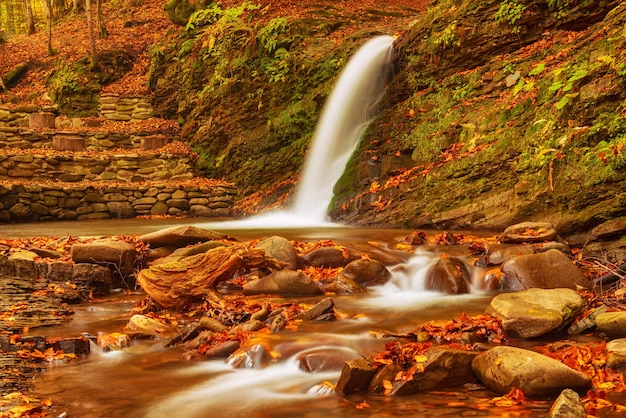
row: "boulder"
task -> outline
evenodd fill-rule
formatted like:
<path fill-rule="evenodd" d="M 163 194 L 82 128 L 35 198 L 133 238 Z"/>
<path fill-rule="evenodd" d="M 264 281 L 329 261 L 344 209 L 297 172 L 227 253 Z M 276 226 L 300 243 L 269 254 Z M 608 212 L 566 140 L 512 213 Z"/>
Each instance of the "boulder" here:
<path fill-rule="evenodd" d="M 608 354 L 607 362 L 607 366 L 614 369 L 622 369 L 626 368 L 626 338 L 621 338 L 610 341 L 606 346 L 606 350 Z"/>
<path fill-rule="evenodd" d="M 394 381 L 389 395 L 405 395 L 417 393 L 439 388 L 450 388 L 476 382 L 472 370 L 472 362 L 478 355 L 478 353 L 456 349 L 442 348 L 431 348 L 422 357 L 424 362 L 418 362 L 419 367 L 417 371 L 410 380 L 406 380 L 402 379 Z"/>
<path fill-rule="evenodd" d="M 584 311 L 586 304 L 585 300 L 575 291 L 570 289 L 529 289 L 524 291 L 500 294 L 494 297 L 485 312 L 500 319 L 506 335 L 513 338 L 534 338 L 555 330 L 564 328 L 580 314 Z"/>
<path fill-rule="evenodd" d="M 391 274 L 381 262 L 375 260 L 363 259 L 358 259 L 348 263 L 339 274 L 341 276 L 350 279 L 357 284 L 364 287 L 376 285 L 381 285 L 387 282 L 391 276 Z"/>
<path fill-rule="evenodd" d="M 544 253 L 523 255 L 516 257 L 505 262 L 501 267 L 503 275 L 502 280 L 503 290 L 520 290 L 532 288 L 542 288 L 546 289 L 557 288 L 565 288 L 576 289 L 579 287 L 590 288 L 591 284 L 579 268 L 575 266 L 569 258 L 559 250 L 553 249 Z"/>
<path fill-rule="evenodd" d="M 207 241 L 230 238 L 227 235 L 217 232 L 193 226 L 184 226 L 180 227 L 173 227 L 153 232 L 140 236 L 138 240 L 148 243 L 151 247 L 170 246 L 181 247 Z"/>
<path fill-rule="evenodd" d="M 586 410 L 578 394 L 574 391 L 570 389 L 565 389 L 561 393 L 552 406 L 549 412 L 549 418 L 586 418 L 587 416 Z"/>
<path fill-rule="evenodd" d="M 260 242 L 255 246 L 264 250 L 267 256 L 274 258 L 279 261 L 286 263 L 285 268 L 292 270 L 296 270 L 299 266 L 298 258 L 295 250 L 291 243 L 285 238 L 278 236 L 272 236 Z"/>
<path fill-rule="evenodd" d="M 91 263 L 113 267 L 118 270 L 121 275 L 128 275 L 134 273 L 134 264 L 137 252 L 133 245 L 124 241 L 105 240 L 88 243 L 71 245 L 71 256 L 73 261 L 77 263 Z"/>
<path fill-rule="evenodd" d="M 524 222 L 507 227 L 500 238 L 500 241 L 504 243 L 526 243 L 546 241 L 550 241 L 556 238 L 557 234 L 552 224 L 540 222 Z"/>
<path fill-rule="evenodd" d="M 81 263 L 74 265 L 72 283 L 76 284 L 78 289 L 87 293 L 92 292 L 95 296 L 109 295 L 112 282 L 112 275 L 110 270 L 106 267 L 93 264 Z"/>
<path fill-rule="evenodd" d="M 355 360 L 346 361 L 343 366 L 341 374 L 337 382 L 335 390 L 337 394 L 343 395 L 353 393 L 367 391 L 371 380 L 377 372 L 365 358 L 359 358 Z"/>
<path fill-rule="evenodd" d="M 439 259 L 427 272 L 426 277 L 425 288 L 428 290 L 452 294 L 465 294 L 469 292 L 469 283 L 471 283 L 471 276 L 466 266 L 460 259 L 453 257 L 447 257 Z"/>
<path fill-rule="evenodd" d="M 333 268 L 344 267 L 350 262 L 360 258 L 360 255 L 356 255 L 349 252 L 343 248 L 333 247 L 323 247 L 312 250 L 303 256 L 303 260 L 306 265 L 318 268 Z"/>
<path fill-rule="evenodd" d="M 564 389 L 571 389 L 577 392 L 584 393 L 591 387 L 591 380 L 588 376 L 569 367 L 559 361 L 532 351 L 514 347 L 502 346 L 497 346 L 478 356 L 473 360 L 471 366 L 474 373 L 486 387 L 495 392 L 505 394 L 516 388 L 521 389 L 530 398 L 550 398 L 558 396 Z"/>
<path fill-rule="evenodd" d="M 318 283 L 321 290 L 325 293 L 331 293 L 343 295 L 352 294 L 366 293 L 366 290 L 358 284 L 353 280 L 343 275 L 339 274 Z"/>
<path fill-rule="evenodd" d="M 272 294 L 284 296 L 307 295 L 314 295 L 323 293 L 312 280 L 302 272 L 290 270 L 280 270 L 274 272 L 269 275 L 247 283 L 243 287 L 243 291 L 244 295 Z"/>
<path fill-rule="evenodd" d="M 600 313 L 594 320 L 599 331 L 612 338 L 622 338 L 626 337 L 626 312 L 623 311 L 619 312 L 608 312 Z"/>
<path fill-rule="evenodd" d="M 314 373 L 332 371 L 338 371 L 342 370 L 344 364 L 348 361 L 356 359 L 360 357 L 359 353 L 352 349 L 347 347 L 327 346 L 322 346 L 300 352 L 296 357 L 296 361 L 300 369 L 310 373 Z"/>

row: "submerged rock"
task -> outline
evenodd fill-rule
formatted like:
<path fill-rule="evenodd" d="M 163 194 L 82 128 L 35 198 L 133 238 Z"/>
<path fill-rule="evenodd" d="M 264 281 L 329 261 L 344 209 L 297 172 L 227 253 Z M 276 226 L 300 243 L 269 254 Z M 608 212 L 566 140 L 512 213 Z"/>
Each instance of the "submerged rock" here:
<path fill-rule="evenodd" d="M 586 308 L 586 302 L 576 291 L 569 289 L 530 289 L 519 292 L 500 294 L 494 297 L 485 312 L 500 319 L 506 335 L 513 338 L 533 338 L 564 327 L 577 317 Z"/>
<path fill-rule="evenodd" d="M 514 347 L 498 346 L 478 356 L 473 361 L 471 367 L 475 374 L 483 384 L 493 391 L 502 394 L 508 393 L 515 388 L 519 388 L 528 396 L 532 398 L 546 398 L 555 397 L 565 389 L 571 389 L 577 392 L 585 393 L 591 386 L 591 379 L 584 374 L 572 369 L 559 361 L 535 352 Z"/>

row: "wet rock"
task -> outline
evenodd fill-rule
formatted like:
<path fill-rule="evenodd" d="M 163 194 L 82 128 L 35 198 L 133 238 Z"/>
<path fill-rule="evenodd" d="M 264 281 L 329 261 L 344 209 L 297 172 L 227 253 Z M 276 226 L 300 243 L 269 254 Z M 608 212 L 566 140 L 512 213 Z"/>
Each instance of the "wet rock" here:
<path fill-rule="evenodd" d="M 567 333 L 571 335 L 577 335 L 590 328 L 596 326 L 596 317 L 607 310 L 607 305 L 602 305 L 597 308 L 583 317 L 578 320 L 574 323 L 567 329 Z"/>
<path fill-rule="evenodd" d="M 330 371 L 337 371 L 342 370 L 343 366 L 346 362 L 360 357 L 359 353 L 349 348 L 332 346 L 327 346 L 304 351 L 297 355 L 296 359 L 300 369 L 310 373 L 314 373 Z"/>
<path fill-rule="evenodd" d="M 471 283 L 471 276 L 465 264 L 459 259 L 452 257 L 448 257 L 439 259 L 436 264 L 430 268 L 426 274 L 425 288 L 429 290 L 451 294 L 465 294 L 469 292 L 468 283 Z"/>
<path fill-rule="evenodd" d="M 546 289 L 557 288 L 565 288 L 576 289 L 579 287 L 590 288 L 591 284 L 579 268 L 575 266 L 569 258 L 561 252 L 553 249 L 541 254 L 532 254 L 519 256 L 505 262 L 501 268 L 503 275 L 503 290 L 520 290 L 532 288 L 542 288 Z"/>
<path fill-rule="evenodd" d="M 134 264 L 137 252 L 133 244 L 122 241 L 104 240 L 83 244 L 74 244 L 71 248 L 71 256 L 73 261 L 77 263 L 91 263 L 106 266 L 113 266 L 120 274 L 127 275 L 133 273 L 134 269 Z"/>
<path fill-rule="evenodd" d="M 284 296 L 307 295 L 314 295 L 323 293 L 318 286 L 307 276 L 302 272 L 290 270 L 280 270 L 274 272 L 269 275 L 247 283 L 243 287 L 243 291 L 244 295 L 272 294 Z"/>
<path fill-rule="evenodd" d="M 306 265 L 318 268 L 332 268 L 343 267 L 352 261 L 360 258 L 360 255 L 353 254 L 344 249 L 342 249 L 335 247 L 320 247 L 304 255 L 303 260 Z"/>
<path fill-rule="evenodd" d="M 298 258 L 295 250 L 291 243 L 285 238 L 278 236 L 273 236 L 258 243 L 255 248 L 260 248 L 265 250 L 266 256 L 274 258 L 286 264 L 285 268 L 292 270 L 296 270 L 299 266 Z"/>
<path fill-rule="evenodd" d="M 501 394 L 507 393 L 514 388 L 520 388 L 528 397 L 537 398 L 555 397 L 565 389 L 571 389 L 577 392 L 584 393 L 591 387 L 591 379 L 584 374 L 574 370 L 559 361 L 529 350 L 504 346 L 497 346 L 478 356 L 472 362 L 472 369 L 481 382 L 491 390 Z"/>
<path fill-rule="evenodd" d="M 350 279 L 359 285 L 367 287 L 368 286 L 381 285 L 387 282 L 391 276 L 391 274 L 381 262 L 375 260 L 361 259 L 357 259 L 346 265 L 339 275 Z"/>
<path fill-rule="evenodd" d="M 90 340 L 82 337 L 76 338 L 70 338 L 56 339 L 52 342 L 51 347 L 56 351 L 61 351 L 66 354 L 84 355 L 88 355 L 90 352 Z"/>
<path fill-rule="evenodd" d="M 388 364 L 378 369 L 373 377 L 369 383 L 367 388 L 368 392 L 376 394 L 382 394 L 386 392 L 386 388 L 385 386 L 394 381 L 397 374 L 403 371 L 403 369 L 400 365 L 394 364 Z"/>
<path fill-rule="evenodd" d="M 320 289 L 325 293 L 329 293 L 342 295 L 366 293 L 365 289 L 351 279 L 340 274 L 329 279 L 322 283 L 321 280 L 319 285 Z"/>
<path fill-rule="evenodd" d="M 618 369 L 622 369 L 626 368 L 626 338 L 621 338 L 610 341 L 606 346 L 606 350 L 608 354 L 607 362 L 607 366 L 611 368 Z"/>
<path fill-rule="evenodd" d="M 334 311 L 334 302 L 331 298 L 326 298 L 319 302 L 310 309 L 294 316 L 292 319 L 297 320 L 309 321 L 312 320 L 333 320 L 337 319 L 336 315 Z"/>
<path fill-rule="evenodd" d="M 130 332 L 144 335 L 159 336 L 176 331 L 170 326 L 157 319 L 143 315 L 135 314 L 129 320 L 124 329 Z"/>
<path fill-rule="evenodd" d="M 484 259 L 487 266 L 499 265 L 510 259 L 511 259 L 517 256 L 529 254 L 535 254 L 534 246 L 524 245 L 498 244 L 488 245 Z"/>
<path fill-rule="evenodd" d="M 259 369 L 267 367 L 273 358 L 269 350 L 264 346 L 260 344 L 254 344 L 251 346 L 246 346 L 242 347 L 235 352 L 227 359 L 227 363 L 234 368 Z"/>
<path fill-rule="evenodd" d="M 402 243 L 414 246 L 428 245 L 427 238 L 425 232 L 421 231 L 413 231 L 408 235 L 397 239 L 396 241 Z"/>
<path fill-rule="evenodd" d="M 240 332 L 247 333 L 258 331 L 262 329 L 266 328 L 266 324 L 258 320 L 252 319 L 234 327 L 229 330 L 229 335 L 235 335 Z"/>
<path fill-rule="evenodd" d="M 524 222 L 507 227 L 500 238 L 500 241 L 504 243 L 526 243 L 546 241 L 550 241 L 554 240 L 557 234 L 552 224 L 540 222 Z"/>
<path fill-rule="evenodd" d="M 626 337 L 626 312 L 622 311 L 623 312 L 605 312 L 598 315 L 595 320 L 598 330 L 608 336 L 614 338 L 622 338 Z"/>
<path fill-rule="evenodd" d="M 506 335 L 513 338 L 532 338 L 540 336 L 557 329 L 561 329 L 566 326 L 586 308 L 586 302 L 576 291 L 569 289 L 529 289 L 521 292 L 499 294 L 494 297 L 485 312 L 500 319 Z"/>
<path fill-rule="evenodd" d="M 148 243 L 152 247 L 168 246 L 183 247 L 201 242 L 230 238 L 226 235 L 218 232 L 192 226 L 184 226 L 182 227 L 174 227 L 168 228 L 143 235 L 138 238 L 141 241 Z"/>
<path fill-rule="evenodd" d="M 121 350 L 122 349 L 133 345 L 132 341 L 128 335 L 121 333 L 115 333 L 107 334 L 99 333 L 97 337 L 96 344 L 105 352 Z"/>
<path fill-rule="evenodd" d="M 459 386 L 468 383 L 474 383 L 475 379 L 471 367 L 472 361 L 479 353 L 462 350 L 433 348 L 424 353 L 425 361 L 419 364 L 423 367 L 423 371 L 419 371 L 413 375 L 413 379 L 409 380 L 399 380 L 394 382 L 391 390 L 390 395 L 405 395 L 417 393 L 439 388 L 449 388 Z"/>
<path fill-rule="evenodd" d="M 587 418 L 587 413 L 578 393 L 570 389 L 565 389 L 561 393 L 552 406 L 549 412 L 549 418 Z"/>
<path fill-rule="evenodd" d="M 226 358 L 234 354 L 240 347 L 240 342 L 235 340 L 229 340 L 217 344 L 207 350 L 204 354 L 205 357 L 209 359 L 216 358 Z"/>
<path fill-rule="evenodd" d="M 111 272 L 108 268 L 93 264 L 82 263 L 74 265 L 71 283 L 75 283 L 78 289 L 87 293 L 92 292 L 95 296 L 108 295 L 110 292 L 112 281 L 112 276 Z"/>
<path fill-rule="evenodd" d="M 219 333 L 226 331 L 227 327 L 217 320 L 213 318 L 209 317 L 202 317 L 199 322 L 199 327 L 203 330 L 207 330 Z"/>
<path fill-rule="evenodd" d="M 346 361 L 342 369 L 342 371 L 335 388 L 336 393 L 342 395 L 359 392 L 367 391 L 371 380 L 375 376 L 376 372 L 365 358 L 360 358 L 355 360 Z"/>

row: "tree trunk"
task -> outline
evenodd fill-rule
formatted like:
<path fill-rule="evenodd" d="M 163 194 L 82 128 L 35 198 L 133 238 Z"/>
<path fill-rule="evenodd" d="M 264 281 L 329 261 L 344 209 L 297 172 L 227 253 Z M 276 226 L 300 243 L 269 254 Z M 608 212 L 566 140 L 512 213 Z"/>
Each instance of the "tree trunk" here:
<path fill-rule="evenodd" d="M 52 0 L 41 0 L 46 15 L 48 35 L 47 38 L 47 47 L 49 56 L 53 56 L 57 53 L 52 47 L 52 31 L 53 13 Z"/>
<path fill-rule="evenodd" d="M 97 18 L 100 36 L 105 39 L 108 35 L 108 33 L 102 12 L 102 8 L 101 5 L 103 0 L 96 0 Z"/>
<path fill-rule="evenodd" d="M 85 0 L 85 8 L 87 16 L 88 32 L 89 37 L 90 53 L 90 57 L 91 63 L 89 68 L 94 69 L 98 66 L 96 53 L 95 38 L 93 24 L 93 18 L 91 8 L 91 0 Z"/>
<path fill-rule="evenodd" d="M 27 27 L 27 31 L 29 35 L 34 34 L 35 32 L 35 24 L 34 20 L 32 7 L 31 2 L 31 0 L 24 0 Z"/>
<path fill-rule="evenodd" d="M 3 77 L 1 77 L 2 81 L 2 87 L 5 89 L 10 88 L 17 84 L 20 79 L 24 76 L 28 68 L 27 63 L 22 63 L 17 65 Z"/>

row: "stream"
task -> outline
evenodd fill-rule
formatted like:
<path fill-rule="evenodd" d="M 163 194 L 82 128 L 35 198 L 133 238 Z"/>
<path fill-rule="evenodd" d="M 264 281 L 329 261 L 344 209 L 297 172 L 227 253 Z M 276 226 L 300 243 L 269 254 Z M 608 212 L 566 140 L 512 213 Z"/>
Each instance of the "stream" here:
<path fill-rule="evenodd" d="M 387 285 L 370 288 L 368 295 L 332 296 L 341 320 L 304 323 L 294 332 L 286 331 L 274 334 L 258 334 L 257 340 L 280 354 L 279 360 L 264 367 L 234 368 L 223 360 L 200 361 L 182 359 L 183 349 L 164 347 L 173 334 L 152 340 L 135 340 L 132 347 L 103 354 L 94 344 L 90 355 L 64 364 L 52 365 L 36 379 L 33 396 L 53 399 L 55 416 L 74 417 L 241 417 L 304 417 L 335 416 L 339 417 L 444 416 L 535 416 L 546 413 L 550 403 L 541 403 L 533 409 L 527 406 L 501 410 L 487 401 L 495 395 L 477 386 L 393 398 L 362 393 L 340 397 L 331 390 L 340 375 L 341 365 L 329 371 L 314 373 L 303 371 L 298 357 L 312 352 L 339 353 L 347 358 L 365 357 L 383 349 L 388 339 L 379 338 L 385 332 L 404 333 L 429 320 L 449 320 L 465 312 L 472 316 L 483 313 L 492 296 L 478 290 L 463 296 L 449 296 L 423 290 L 423 272 L 441 253 L 442 247 L 426 247 L 397 266 L 387 266 L 394 274 Z M 261 227 L 225 228 L 229 222 L 209 223 L 196 220 L 167 219 L 163 220 L 123 220 L 56 223 L 37 224 L 8 225 L 2 229 L 5 237 L 22 237 L 34 235 L 78 236 L 143 234 L 175 225 L 192 225 L 224 232 L 240 240 L 245 240 L 277 235 L 299 240 L 331 239 L 343 245 L 365 246 L 375 242 L 383 248 L 411 231 L 357 228 L 334 225 L 266 230 Z M 145 297 L 141 292 L 125 293 L 119 290 L 96 302 L 76 307 L 73 319 L 63 325 L 32 330 L 32 334 L 54 337 L 74 337 L 86 332 L 90 334 L 122 332 L 135 303 Z M 445 251 L 458 256 L 464 254 L 463 247 L 446 246 Z M 314 304 L 321 298 L 303 298 L 287 300 Z M 286 300 L 258 297 L 275 303 Z"/>

